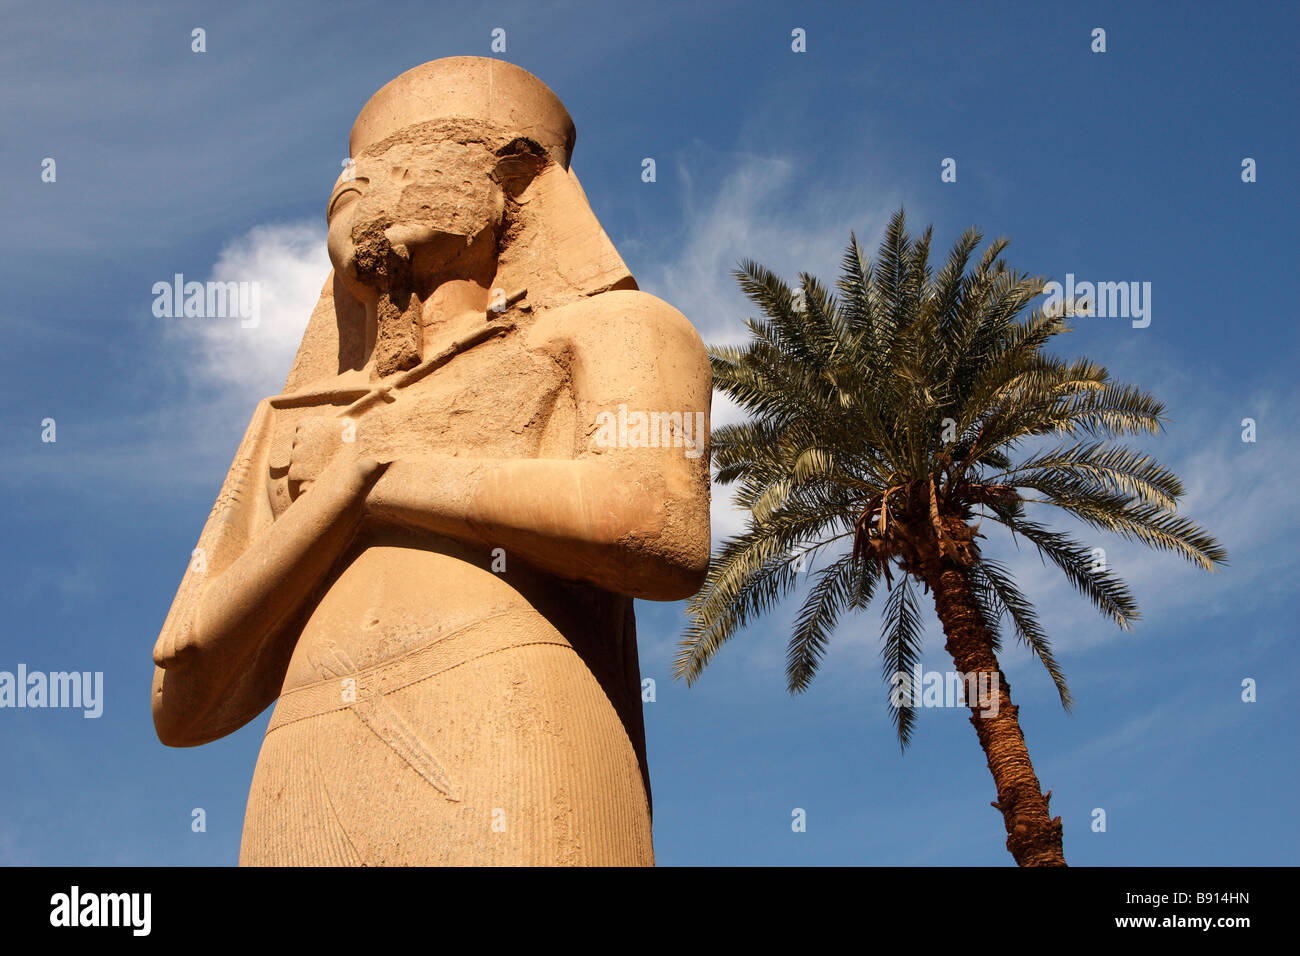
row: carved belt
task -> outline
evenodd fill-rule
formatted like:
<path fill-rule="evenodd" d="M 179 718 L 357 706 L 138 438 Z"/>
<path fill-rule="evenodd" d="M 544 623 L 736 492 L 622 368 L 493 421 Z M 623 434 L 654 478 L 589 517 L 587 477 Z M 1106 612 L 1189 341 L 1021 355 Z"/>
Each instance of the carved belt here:
<path fill-rule="evenodd" d="M 452 801 L 460 798 L 445 769 L 384 697 L 397 690 L 442 673 L 470 661 L 505 649 L 534 645 L 572 646 L 542 620 L 516 621 L 501 612 L 460 627 L 403 656 L 362 669 L 355 668 L 345 652 L 328 641 L 321 656 L 308 658 L 323 679 L 281 695 L 267 729 L 267 735 L 286 724 L 340 710 L 352 710 L 366 725 L 417 772 Z"/>

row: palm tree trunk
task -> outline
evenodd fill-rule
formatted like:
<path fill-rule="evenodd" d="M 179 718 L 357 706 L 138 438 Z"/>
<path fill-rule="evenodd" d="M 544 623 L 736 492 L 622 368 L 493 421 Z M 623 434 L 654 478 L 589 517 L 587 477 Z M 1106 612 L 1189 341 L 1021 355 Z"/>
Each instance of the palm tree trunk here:
<path fill-rule="evenodd" d="M 1018 720 L 1018 708 L 1011 703 L 1009 685 L 999 666 L 965 569 L 947 557 L 931 561 L 923 574 L 932 591 L 937 612 L 947 639 L 945 646 L 961 675 L 979 674 L 979 689 L 996 690 L 996 710 L 991 697 L 982 703 L 968 693 L 973 723 L 997 788 L 997 801 L 992 805 L 1002 813 L 1007 833 L 1006 846 L 1019 866 L 1066 866 L 1062 845 L 1062 822 L 1049 816 L 1048 801 L 1035 774 Z"/>

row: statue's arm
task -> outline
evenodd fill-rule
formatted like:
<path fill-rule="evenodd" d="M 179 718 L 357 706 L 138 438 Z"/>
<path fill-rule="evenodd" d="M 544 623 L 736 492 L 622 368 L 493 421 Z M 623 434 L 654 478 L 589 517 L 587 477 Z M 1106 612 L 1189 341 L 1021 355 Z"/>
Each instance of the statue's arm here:
<path fill-rule="evenodd" d="M 704 344 L 688 321 L 664 302 L 643 293 L 619 291 L 584 299 L 539 322 L 529 335 L 547 340 L 569 372 L 576 409 L 576 459 L 485 460 L 450 457 L 395 461 L 374 488 L 367 503 L 372 514 L 481 546 L 500 548 L 544 570 L 635 597 L 672 601 L 692 595 L 702 584 L 709 558 L 709 504 L 707 423 L 712 379 Z M 598 441 L 601 412 L 617 418 L 621 404 L 631 411 L 690 414 L 695 447 L 609 447 Z"/>
<path fill-rule="evenodd" d="M 202 583 L 189 583 L 194 594 L 170 615 L 154 651 L 153 716 L 160 741 L 171 746 L 194 746 L 231 733 L 257 715 L 277 697 L 294 639 L 285 629 L 350 542 L 362 519 L 365 495 L 380 467 L 374 462 L 339 457 L 328 466 L 308 493 L 293 503 L 278 520 L 261 527 L 228 566 L 211 568 Z"/>

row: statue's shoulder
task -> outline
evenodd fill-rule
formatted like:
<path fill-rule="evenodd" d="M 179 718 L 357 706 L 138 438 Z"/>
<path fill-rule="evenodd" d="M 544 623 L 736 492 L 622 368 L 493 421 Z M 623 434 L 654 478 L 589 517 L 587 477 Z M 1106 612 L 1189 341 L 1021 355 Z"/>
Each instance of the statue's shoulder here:
<path fill-rule="evenodd" d="M 535 340 L 563 340 L 579 347 L 587 346 L 602 347 L 614 340 L 633 338 L 674 339 L 692 349 L 703 350 L 703 344 L 696 329 L 681 312 L 657 296 L 638 290 L 612 290 L 579 299 L 548 311 L 539 317 L 531 333 Z"/>

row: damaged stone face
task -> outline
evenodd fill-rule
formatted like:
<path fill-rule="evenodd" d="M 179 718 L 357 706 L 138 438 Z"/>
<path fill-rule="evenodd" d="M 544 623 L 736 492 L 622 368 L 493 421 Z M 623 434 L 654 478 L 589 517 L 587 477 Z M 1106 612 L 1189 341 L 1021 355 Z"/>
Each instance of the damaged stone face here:
<path fill-rule="evenodd" d="M 465 143 L 440 141 L 451 130 L 470 135 L 456 124 L 427 124 L 418 129 L 432 141 L 415 143 L 398 141 L 373 147 L 354 160 L 355 178 L 340 179 L 330 210 L 330 253 L 337 269 L 373 291 L 383 291 L 408 276 L 401 269 L 402 262 L 410 263 L 415 291 L 427 293 L 428 284 L 452 269 L 472 246 L 493 246 L 503 218 L 505 198 L 501 184 L 493 177 L 498 161 L 489 144 L 480 138 Z M 366 290 L 353 287 L 353 291 L 370 298 Z"/>
<path fill-rule="evenodd" d="M 480 275 L 485 284 L 492 278 L 508 189 L 522 190 L 544 164 L 533 153 L 509 157 L 508 188 L 496 176 L 501 159 L 493 153 L 491 136 L 460 123 L 422 123 L 413 134 L 381 143 L 356 158 L 347 178 L 341 178 L 336 193 L 346 193 L 330 203 L 330 256 L 361 298 L 375 301 L 374 372 L 377 379 L 414 367 L 421 359 L 423 303 L 448 276 Z"/>
<path fill-rule="evenodd" d="M 352 255 L 355 262 L 355 273 L 358 280 L 377 291 L 386 292 L 396 289 L 410 289 L 411 275 L 409 257 L 405 248 L 401 248 L 400 255 L 394 248 L 385 232 L 392 222 L 387 217 L 356 224 L 352 230 Z"/>

